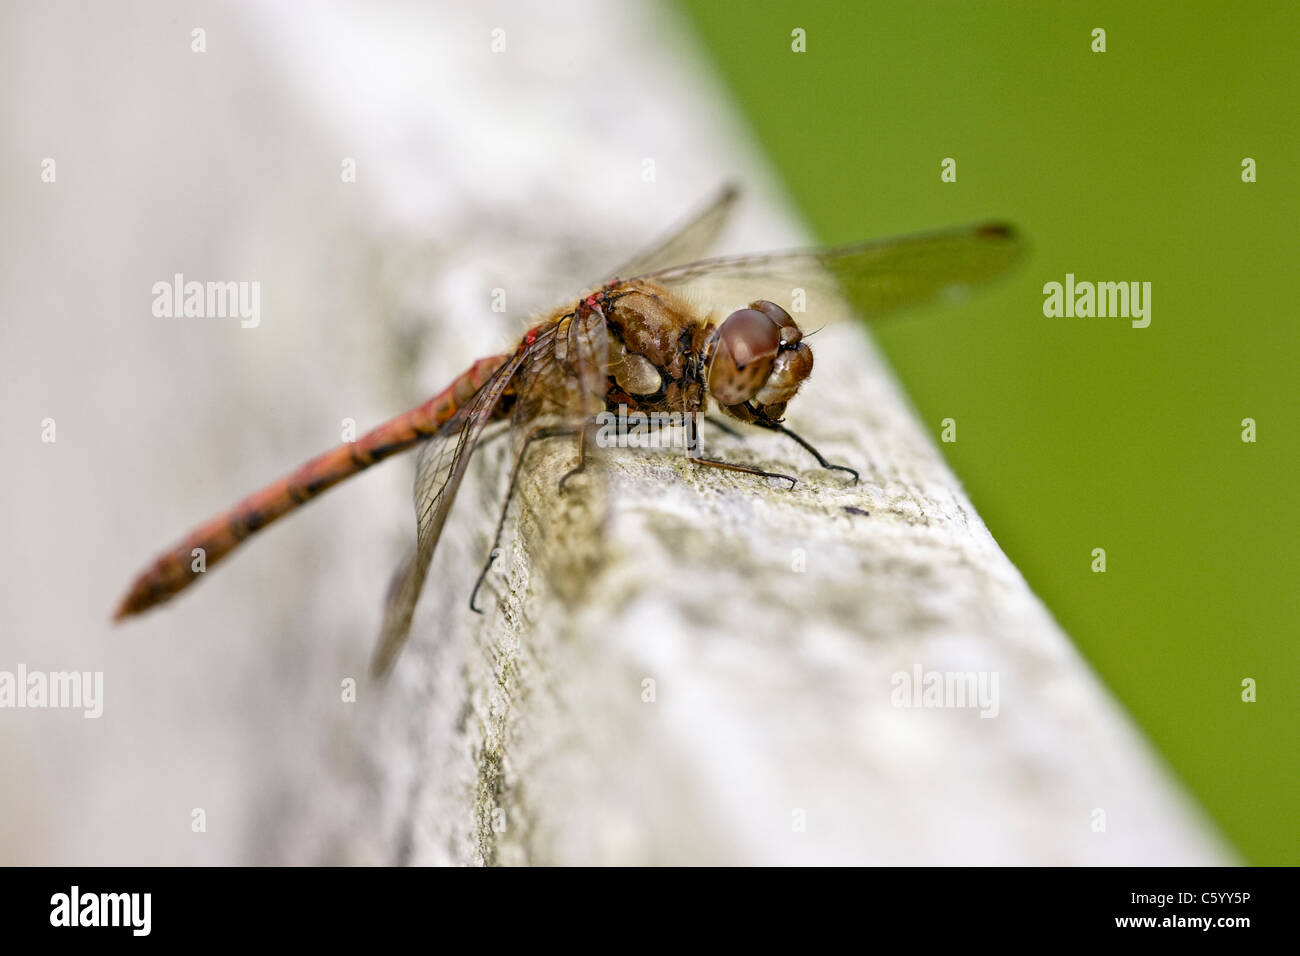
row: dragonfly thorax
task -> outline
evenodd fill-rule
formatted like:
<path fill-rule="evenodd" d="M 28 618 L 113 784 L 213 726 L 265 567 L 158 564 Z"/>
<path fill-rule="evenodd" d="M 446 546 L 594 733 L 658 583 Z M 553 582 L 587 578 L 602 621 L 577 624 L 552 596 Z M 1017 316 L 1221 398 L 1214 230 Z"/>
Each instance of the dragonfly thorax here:
<path fill-rule="evenodd" d="M 645 410 L 658 409 L 689 412 L 699 410 L 703 401 L 703 384 L 699 372 L 700 360 L 712 329 L 694 308 L 667 291 L 643 282 L 634 280 L 611 286 L 597 305 L 601 310 L 608 335 L 608 373 L 614 387 L 608 400 L 616 403 L 626 401 Z"/>

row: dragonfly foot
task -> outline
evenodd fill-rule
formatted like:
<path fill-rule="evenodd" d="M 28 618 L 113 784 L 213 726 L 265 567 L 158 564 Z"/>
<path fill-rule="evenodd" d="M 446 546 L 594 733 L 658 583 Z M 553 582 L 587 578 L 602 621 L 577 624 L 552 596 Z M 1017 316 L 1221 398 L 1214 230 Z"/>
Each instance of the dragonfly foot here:
<path fill-rule="evenodd" d="M 837 470 L 849 473 L 852 477 L 852 483 L 857 484 L 860 478 L 858 471 L 847 466 L 832 464 L 810 443 L 795 432 L 778 422 L 755 422 L 762 427 L 767 428 L 785 435 L 794 441 L 807 451 L 816 459 L 820 466 L 828 470 Z"/>
<path fill-rule="evenodd" d="M 472 612 L 479 614 L 484 614 L 483 610 L 476 605 L 477 596 L 482 585 L 494 562 L 500 554 L 500 548 L 493 548 L 478 577 L 470 596 L 469 605 Z"/>
<path fill-rule="evenodd" d="M 581 473 L 585 470 L 585 463 L 581 463 L 568 471 L 561 478 L 558 483 L 558 490 L 563 494 L 566 490 L 566 485 L 569 479 L 574 476 Z"/>

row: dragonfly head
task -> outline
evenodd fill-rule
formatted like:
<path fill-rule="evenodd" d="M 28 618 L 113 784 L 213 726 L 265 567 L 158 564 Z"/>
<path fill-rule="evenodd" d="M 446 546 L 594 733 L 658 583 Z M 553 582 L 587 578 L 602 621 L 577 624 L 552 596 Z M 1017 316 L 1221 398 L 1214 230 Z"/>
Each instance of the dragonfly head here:
<path fill-rule="evenodd" d="M 789 314 L 774 302 L 758 300 L 728 316 L 717 329 L 707 371 L 708 390 L 723 409 L 744 420 L 779 421 L 788 403 L 811 372 L 813 364 L 812 351 L 802 340 L 803 334 Z"/>

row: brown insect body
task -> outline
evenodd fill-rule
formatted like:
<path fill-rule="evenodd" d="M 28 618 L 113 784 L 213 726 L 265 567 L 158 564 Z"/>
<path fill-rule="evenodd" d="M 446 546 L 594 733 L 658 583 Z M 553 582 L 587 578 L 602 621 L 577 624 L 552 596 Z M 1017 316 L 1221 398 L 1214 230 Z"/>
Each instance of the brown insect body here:
<path fill-rule="evenodd" d="M 858 476 L 851 468 L 830 463 L 810 444 L 781 423 L 787 405 L 811 373 L 814 359 L 799 327 L 782 307 L 761 298 L 742 308 L 736 298 L 756 284 L 775 291 L 809 284 L 846 295 L 864 314 L 877 315 L 954 292 L 1003 272 L 1019 253 L 1013 230 L 1002 224 L 983 224 L 935 233 L 827 249 L 683 262 L 679 255 L 705 248 L 736 199 L 729 189 L 694 222 L 623 271 L 638 278 L 610 282 L 532 326 L 512 351 L 478 360 L 433 398 L 351 442 L 327 451 L 196 528 L 139 574 L 115 611 L 119 619 L 160 604 L 188 586 L 252 535 L 345 479 L 398 452 L 423 444 L 416 476 L 417 542 L 391 583 L 373 668 L 385 672 L 402 646 L 438 540 L 469 460 L 489 423 L 509 418 L 516 445 L 510 483 L 512 491 L 528 445 L 537 438 L 579 435 L 577 470 L 582 468 L 586 426 L 601 411 L 683 414 L 689 428 L 711 397 L 727 416 L 787 435 L 826 468 Z M 694 443 L 686 451 L 696 464 L 796 483 L 795 477 L 701 457 Z M 731 281 L 738 291 L 719 295 L 698 285 Z M 720 323 L 714 316 L 733 309 Z"/>
<path fill-rule="evenodd" d="M 191 531 L 181 542 L 157 558 L 137 579 L 117 607 L 113 619 L 119 620 L 165 602 L 226 556 L 251 535 L 349 477 L 432 436 L 464 406 L 507 359 L 507 354 L 479 360 L 443 390 L 425 403 L 377 427 L 354 442 L 341 444 L 313 459 Z"/>
<path fill-rule="evenodd" d="M 622 404 L 644 412 L 669 411 L 689 414 L 704 410 L 705 390 L 700 370 L 715 327 L 670 293 L 642 281 L 615 285 L 607 295 L 609 309 L 605 315 L 605 325 L 610 337 L 610 389 L 605 402 L 611 410 Z"/>

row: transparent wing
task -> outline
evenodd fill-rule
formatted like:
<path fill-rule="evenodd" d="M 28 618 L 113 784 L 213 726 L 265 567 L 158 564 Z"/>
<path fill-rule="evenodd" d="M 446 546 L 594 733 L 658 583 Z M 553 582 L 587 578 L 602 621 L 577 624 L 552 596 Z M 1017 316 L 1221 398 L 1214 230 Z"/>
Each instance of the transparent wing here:
<path fill-rule="evenodd" d="M 599 311 L 584 310 L 561 317 L 538 335 L 526 361 L 519 367 L 511 387 L 513 404 L 511 433 L 513 457 L 508 488 L 492 556 L 495 557 L 518 477 L 535 440 L 551 438 L 565 442 L 570 453 L 586 446 L 579 445 L 579 437 L 596 413 L 604 409 L 608 383 L 610 337 L 604 317 Z M 603 482 L 599 469 L 581 469 L 581 458 L 573 466 L 585 473 L 582 496 L 589 508 L 597 509 Z M 557 556 L 551 536 L 543 535 L 530 552 L 534 565 L 544 573 L 553 565 Z M 562 575 L 552 580 L 561 594 L 573 584 Z"/>
<path fill-rule="evenodd" d="M 545 424 L 577 424 L 590 418 L 603 409 L 608 388 L 609 336 L 603 314 L 590 312 L 564 316 L 534 342 L 529 361 L 517 372 L 513 415 L 515 447 L 519 450 L 529 430 Z"/>
<path fill-rule="evenodd" d="M 739 197 L 739 188 L 729 184 L 702 210 L 655 245 L 645 250 L 605 278 L 624 278 L 636 276 L 699 259 L 707 255 L 726 225 Z"/>
<path fill-rule="evenodd" d="M 372 675 L 381 676 L 387 672 L 407 639 L 412 618 L 433 554 L 467 466 L 484 428 L 491 420 L 491 412 L 532 349 L 521 348 L 483 386 L 474 396 L 418 453 L 414 495 L 417 519 L 417 544 L 395 573 L 388 592 L 380 635 L 371 663 Z"/>
<path fill-rule="evenodd" d="M 962 298 L 973 289 L 1006 273 L 1023 252 L 1023 245 L 1010 225 L 987 223 L 838 247 L 711 259 L 650 272 L 640 278 L 674 289 L 701 306 L 721 311 L 739 308 L 756 299 L 769 299 L 796 313 L 801 295 L 810 318 L 815 320 L 824 295 L 846 300 L 860 316 L 871 321 L 899 310 L 937 300 Z"/>

